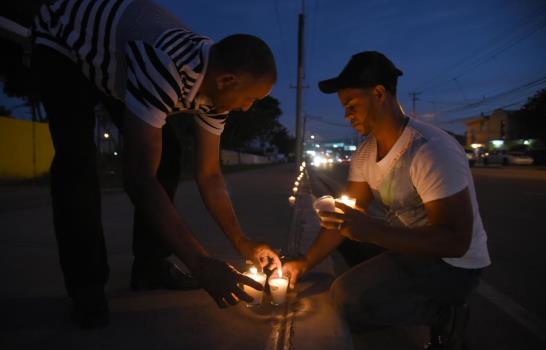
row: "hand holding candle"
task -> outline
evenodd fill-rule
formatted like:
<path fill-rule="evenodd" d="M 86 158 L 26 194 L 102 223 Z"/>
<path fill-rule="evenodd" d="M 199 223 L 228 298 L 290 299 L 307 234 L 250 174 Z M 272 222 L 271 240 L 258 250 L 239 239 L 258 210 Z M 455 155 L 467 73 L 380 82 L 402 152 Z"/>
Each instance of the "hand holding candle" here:
<path fill-rule="evenodd" d="M 245 237 L 243 237 L 235 243 L 237 249 L 242 256 L 252 261 L 255 266 L 261 268 L 268 266 L 268 269 L 272 270 L 275 268 L 281 268 L 281 262 L 279 258 L 277 253 L 270 247 L 265 243 L 251 240 Z"/>

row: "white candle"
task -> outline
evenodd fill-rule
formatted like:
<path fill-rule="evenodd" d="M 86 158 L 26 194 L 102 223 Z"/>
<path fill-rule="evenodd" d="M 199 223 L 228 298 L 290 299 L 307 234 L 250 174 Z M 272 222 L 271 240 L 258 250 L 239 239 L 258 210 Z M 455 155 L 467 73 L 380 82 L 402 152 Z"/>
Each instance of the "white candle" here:
<path fill-rule="evenodd" d="M 313 206 L 316 211 L 327 211 L 334 212 L 335 210 L 335 201 L 333 197 L 328 195 L 319 198 L 314 202 Z"/>
<path fill-rule="evenodd" d="M 355 198 L 351 198 L 346 195 L 342 195 L 341 197 L 336 199 L 336 201 L 340 202 L 352 208 L 355 208 L 356 204 L 356 200 Z"/>
<path fill-rule="evenodd" d="M 258 305 L 262 303 L 263 294 L 263 290 L 259 291 L 248 285 L 244 285 L 244 292 L 253 298 L 252 302 L 247 302 L 247 306 L 253 306 Z M 258 273 L 257 268 L 255 267 L 251 267 L 248 272 L 245 272 L 244 275 L 249 277 L 261 284 L 263 288 L 267 277 L 265 273 Z"/>
<path fill-rule="evenodd" d="M 335 207 L 335 199 L 331 196 L 327 195 L 319 198 L 314 202 L 313 206 L 317 213 L 322 212 L 332 212 L 343 213 L 341 210 Z M 319 214 L 321 225 L 326 228 L 332 228 L 330 223 L 338 224 L 343 222 L 338 219 L 334 218 L 330 218 L 322 217 L 321 218 Z"/>
<path fill-rule="evenodd" d="M 288 284 L 288 278 L 282 275 L 282 270 L 279 270 L 279 275 L 275 277 L 270 277 L 269 282 L 269 287 L 271 294 L 272 304 L 277 305 L 281 305 L 286 301 L 286 297 Z"/>

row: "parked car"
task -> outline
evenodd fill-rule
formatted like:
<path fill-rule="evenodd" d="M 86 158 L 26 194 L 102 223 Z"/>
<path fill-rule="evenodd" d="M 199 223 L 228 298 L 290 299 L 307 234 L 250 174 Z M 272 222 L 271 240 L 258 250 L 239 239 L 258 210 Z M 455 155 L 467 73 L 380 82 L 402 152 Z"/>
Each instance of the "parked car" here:
<path fill-rule="evenodd" d="M 502 150 L 493 150 L 495 151 L 484 152 L 481 156 L 484 165 L 502 165 L 507 164 L 506 161 L 506 151 Z"/>
<path fill-rule="evenodd" d="M 505 157 L 505 164 L 518 165 L 529 165 L 533 164 L 533 158 L 523 152 L 508 152 Z"/>
<path fill-rule="evenodd" d="M 493 165 L 497 164 L 508 165 L 529 165 L 533 164 L 534 159 L 524 152 L 518 151 L 494 150 L 496 151 L 486 152 L 481 155 L 482 160 L 485 165 Z"/>
<path fill-rule="evenodd" d="M 546 149 L 535 149 L 527 151 L 527 155 L 528 155 L 534 159 L 533 164 L 536 165 L 546 165 Z"/>

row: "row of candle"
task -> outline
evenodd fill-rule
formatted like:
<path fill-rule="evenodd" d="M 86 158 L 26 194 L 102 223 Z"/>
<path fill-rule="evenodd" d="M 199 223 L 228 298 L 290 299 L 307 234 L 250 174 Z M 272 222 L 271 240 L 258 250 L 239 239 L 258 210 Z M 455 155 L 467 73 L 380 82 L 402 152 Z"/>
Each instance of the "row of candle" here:
<path fill-rule="evenodd" d="M 288 277 L 282 275 L 282 269 L 277 269 L 277 276 L 270 276 L 268 283 L 271 296 L 271 303 L 274 305 L 281 305 L 286 301 L 286 297 L 288 285 Z M 262 304 L 263 296 L 263 292 L 246 285 L 244 285 L 244 292 L 251 296 L 253 300 L 247 303 L 247 306 L 254 306 Z M 244 275 L 251 278 L 259 283 L 264 287 L 267 279 L 266 273 L 258 272 L 257 267 L 251 267 Z"/>
<path fill-rule="evenodd" d="M 276 276 L 270 276 L 268 283 L 271 296 L 271 300 L 272 304 L 277 305 L 283 304 L 286 300 L 286 296 L 288 285 L 288 277 L 282 275 L 282 268 L 277 270 Z M 292 194 L 288 199 L 290 204 L 294 205 L 296 201 L 296 196 L 299 190 L 299 187 L 303 180 L 306 163 L 304 160 L 299 167 L 300 172 L 295 181 L 292 190 Z M 263 291 L 259 291 L 249 286 L 244 285 L 244 291 L 254 299 L 246 305 L 248 306 L 253 306 L 262 304 L 263 295 Z M 244 275 L 249 277 L 261 284 L 264 287 L 267 279 L 266 273 L 258 272 L 256 267 L 251 267 Z"/>
<path fill-rule="evenodd" d="M 303 161 L 300 166 L 299 169 L 300 172 L 294 183 L 294 187 L 292 189 L 293 194 L 288 198 L 290 205 L 294 205 L 296 201 L 296 194 L 298 193 L 300 184 L 303 182 L 304 173 L 306 165 L 306 161 Z"/>

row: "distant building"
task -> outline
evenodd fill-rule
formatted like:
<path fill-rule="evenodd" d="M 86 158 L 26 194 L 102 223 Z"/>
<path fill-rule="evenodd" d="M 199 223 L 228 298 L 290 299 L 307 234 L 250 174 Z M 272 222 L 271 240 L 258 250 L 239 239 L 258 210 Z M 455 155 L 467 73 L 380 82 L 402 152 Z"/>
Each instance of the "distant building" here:
<path fill-rule="evenodd" d="M 480 117 L 469 119 L 465 121 L 466 127 L 466 146 L 474 148 L 497 149 L 504 149 L 508 150 L 518 146 L 531 146 L 537 140 L 525 139 L 521 133 L 520 121 L 515 116 L 515 111 L 510 111 L 497 109 L 490 115 L 481 115 Z"/>
<path fill-rule="evenodd" d="M 513 113 L 512 111 L 506 111 L 498 109 L 493 112 L 490 116 L 483 115 L 477 118 L 466 121 L 466 130 L 467 145 L 480 144 L 487 146 L 492 140 L 506 140 L 508 135 L 507 133 L 509 128 L 509 115 Z"/>

